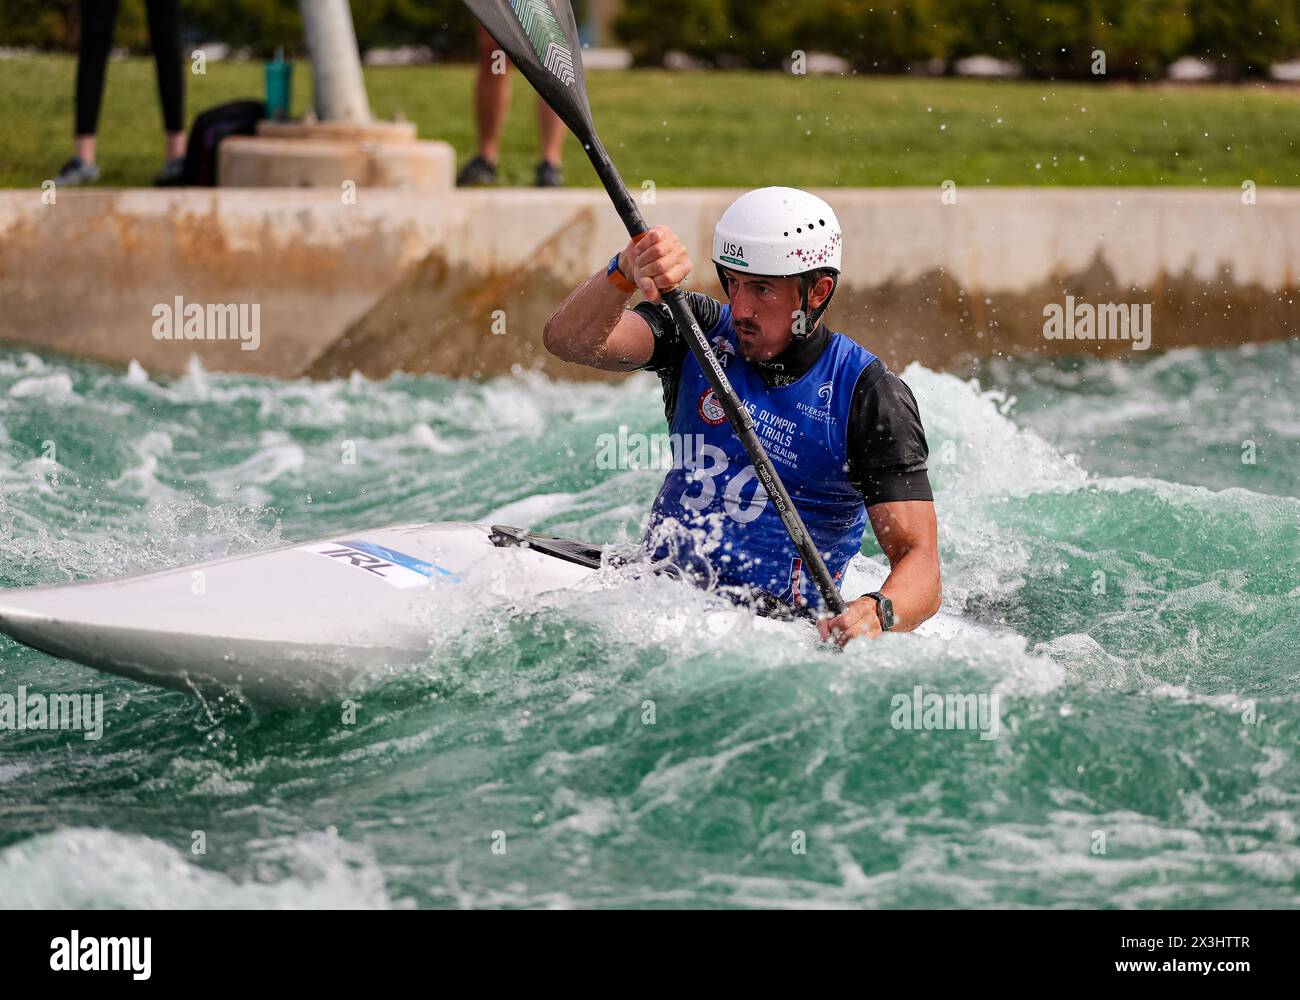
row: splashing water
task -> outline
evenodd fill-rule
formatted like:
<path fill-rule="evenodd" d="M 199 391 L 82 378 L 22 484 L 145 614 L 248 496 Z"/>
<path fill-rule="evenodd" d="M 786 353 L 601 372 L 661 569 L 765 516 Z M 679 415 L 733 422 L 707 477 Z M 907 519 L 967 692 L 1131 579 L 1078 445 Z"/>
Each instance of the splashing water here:
<path fill-rule="evenodd" d="M 1219 352 L 1185 351 L 1134 361 L 989 363 L 976 384 L 914 366 L 902 373 L 917 395 L 929 435 L 944 569 L 944 606 L 994 628 L 950 641 L 893 635 L 835 656 L 740 625 L 722 636 L 691 625 L 702 596 L 654 578 L 512 608 L 486 602 L 437 634 L 424 666 L 366 688 L 349 726 L 335 707 L 274 713 L 157 690 L 60 661 L 0 637 L 0 695 L 19 689 L 103 694 L 108 728 L 97 743 L 70 732 L 0 731 L 0 896 L 15 906 L 491 906 L 1294 906 L 1299 902 L 1300 546 L 1300 345 L 1279 343 Z M 312 384 L 191 372 L 177 381 L 8 351 L 0 354 L 0 585 L 11 587 L 97 578 L 406 520 L 506 521 L 600 542 L 634 543 L 663 472 L 597 468 L 597 436 L 619 427 L 652 435 L 663 430 L 657 382 L 641 376 L 618 385 L 560 384 L 523 374 L 481 383 L 409 376 Z M 998 736 L 912 723 L 925 693 L 998 696 Z M 665 630 L 662 613 L 686 609 L 683 627 Z M 870 538 L 860 560 L 883 558 Z"/>

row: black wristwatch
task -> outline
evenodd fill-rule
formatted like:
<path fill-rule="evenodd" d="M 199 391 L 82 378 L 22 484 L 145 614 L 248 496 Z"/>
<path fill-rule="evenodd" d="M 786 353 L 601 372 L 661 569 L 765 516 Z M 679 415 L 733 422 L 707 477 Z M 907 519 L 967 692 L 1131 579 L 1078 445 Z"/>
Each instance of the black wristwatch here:
<path fill-rule="evenodd" d="M 878 592 L 872 592 L 864 596 L 869 596 L 875 599 L 877 606 L 877 614 L 883 631 L 891 630 L 895 624 L 895 618 L 891 599 Z"/>

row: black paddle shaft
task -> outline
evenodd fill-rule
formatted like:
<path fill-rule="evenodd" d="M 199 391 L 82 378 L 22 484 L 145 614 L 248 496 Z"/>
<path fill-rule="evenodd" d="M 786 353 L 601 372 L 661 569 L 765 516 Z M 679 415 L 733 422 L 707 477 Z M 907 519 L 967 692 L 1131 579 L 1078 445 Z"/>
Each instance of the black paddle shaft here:
<path fill-rule="evenodd" d="M 642 214 L 597 135 L 587 99 L 579 42 L 572 10 L 567 0 L 464 0 L 468 7 L 547 103 L 566 124 L 582 144 L 629 234 L 635 239 L 648 229 Z M 750 411 L 742 405 L 679 288 L 661 295 L 748 456 L 769 499 L 773 502 L 794 545 L 817 586 L 827 610 L 840 615 L 846 608 L 822 557 L 808 533 L 800 515 L 757 434 Z"/>

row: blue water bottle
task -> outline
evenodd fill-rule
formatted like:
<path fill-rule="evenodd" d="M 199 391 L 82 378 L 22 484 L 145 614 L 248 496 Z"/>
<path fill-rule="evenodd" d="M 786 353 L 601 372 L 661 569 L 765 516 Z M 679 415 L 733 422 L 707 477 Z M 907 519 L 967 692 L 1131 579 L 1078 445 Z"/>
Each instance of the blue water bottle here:
<path fill-rule="evenodd" d="M 265 85 L 267 112 L 268 117 L 273 120 L 284 120 L 288 118 L 291 104 L 292 64 L 283 60 L 283 47 L 277 48 L 275 59 L 265 65 Z"/>

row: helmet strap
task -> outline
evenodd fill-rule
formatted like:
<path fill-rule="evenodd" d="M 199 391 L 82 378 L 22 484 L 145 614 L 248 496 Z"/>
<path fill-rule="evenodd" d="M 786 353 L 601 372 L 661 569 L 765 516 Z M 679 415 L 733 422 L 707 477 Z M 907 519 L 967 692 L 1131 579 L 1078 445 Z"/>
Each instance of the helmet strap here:
<path fill-rule="evenodd" d="M 810 336 L 815 330 L 827 308 L 838 284 L 838 274 L 831 274 L 832 289 L 824 301 L 814 310 L 810 312 L 809 305 L 809 295 L 812 279 L 807 273 L 800 276 L 801 296 L 801 305 L 802 313 L 806 318 L 805 329 L 802 337 Z M 797 335 L 797 339 L 802 339 Z"/>
<path fill-rule="evenodd" d="M 793 332 L 794 339 L 804 339 L 811 335 L 812 331 L 816 324 L 815 319 L 809 315 L 809 289 L 807 280 L 805 276 L 800 276 L 801 294 L 801 332 Z"/>

